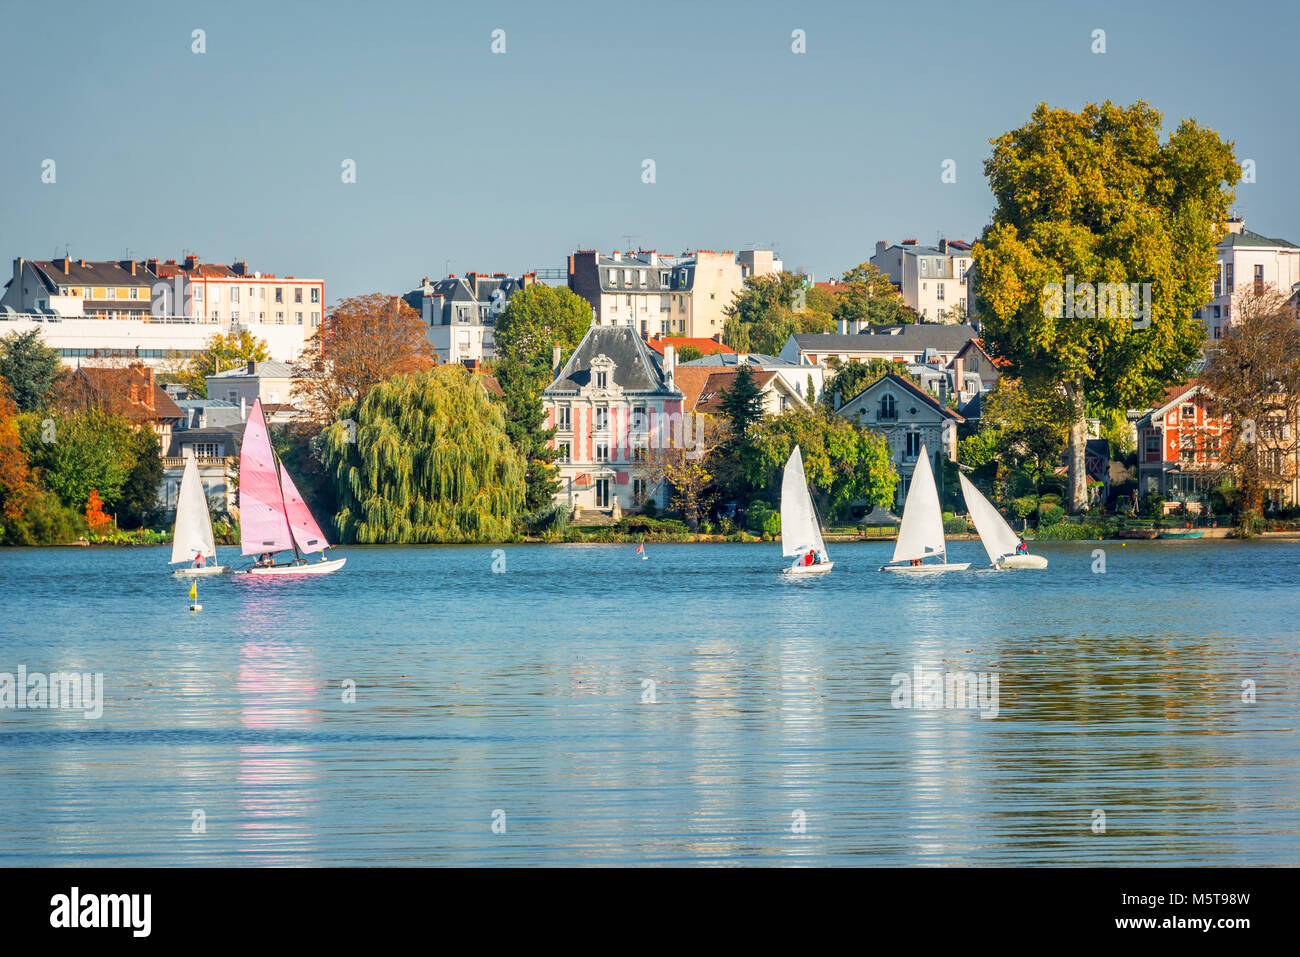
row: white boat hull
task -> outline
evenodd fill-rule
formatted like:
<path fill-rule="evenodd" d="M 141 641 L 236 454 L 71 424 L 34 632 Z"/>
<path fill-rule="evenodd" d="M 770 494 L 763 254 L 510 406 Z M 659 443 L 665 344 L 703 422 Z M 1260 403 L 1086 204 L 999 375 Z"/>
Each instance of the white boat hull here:
<path fill-rule="evenodd" d="M 1043 569 L 1047 567 L 1048 561 L 1046 557 L 1038 555 L 1021 554 L 1008 556 L 1000 561 L 999 566 L 1004 569 Z"/>
<path fill-rule="evenodd" d="M 890 565 L 882 566 L 881 570 L 890 572 L 914 574 L 924 574 L 939 573 L 951 571 L 961 571 L 969 569 L 971 563 L 931 563 L 917 566 L 907 565 Z"/>
<path fill-rule="evenodd" d="M 823 574 L 830 572 L 834 566 L 834 562 L 822 562 L 824 563 L 815 564 L 808 566 L 792 566 L 787 570 L 789 574 L 796 576 L 803 576 Z"/>
<path fill-rule="evenodd" d="M 337 559 L 321 562 L 273 566 L 254 566 L 246 570 L 246 574 L 262 576 L 320 575 L 334 572 L 342 568 L 346 562 L 346 558 Z"/>
<path fill-rule="evenodd" d="M 205 566 L 201 568 L 185 568 L 174 570 L 171 574 L 176 577 L 204 577 L 224 574 L 230 571 L 230 566 L 224 565 L 216 566 Z"/>

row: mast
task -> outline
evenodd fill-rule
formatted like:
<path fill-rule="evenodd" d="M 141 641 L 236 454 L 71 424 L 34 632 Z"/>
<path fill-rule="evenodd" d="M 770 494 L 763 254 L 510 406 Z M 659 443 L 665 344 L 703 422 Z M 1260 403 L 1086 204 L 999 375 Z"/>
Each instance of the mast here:
<path fill-rule="evenodd" d="M 272 443 L 271 450 L 276 469 L 276 480 L 280 492 L 281 510 L 285 517 L 286 526 L 290 528 L 290 541 L 295 553 L 295 563 L 302 560 L 298 547 L 296 537 L 293 533 L 292 525 L 288 514 L 287 505 L 284 498 L 282 469 L 283 465 L 281 460 Z M 269 424 L 268 426 L 268 444 L 269 442 Z"/>

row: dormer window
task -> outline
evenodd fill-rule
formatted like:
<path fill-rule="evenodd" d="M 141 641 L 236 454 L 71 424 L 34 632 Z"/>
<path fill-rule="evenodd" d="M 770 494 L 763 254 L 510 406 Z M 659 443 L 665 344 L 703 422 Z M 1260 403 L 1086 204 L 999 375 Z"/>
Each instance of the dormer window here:
<path fill-rule="evenodd" d="M 597 389 L 606 389 L 608 385 L 608 373 L 604 371 L 599 371 L 595 373 L 595 384 Z"/>
<path fill-rule="evenodd" d="M 886 394 L 881 397 L 879 408 L 878 418 L 882 420 L 892 420 L 897 418 L 896 402 L 894 396 L 890 394 Z"/>

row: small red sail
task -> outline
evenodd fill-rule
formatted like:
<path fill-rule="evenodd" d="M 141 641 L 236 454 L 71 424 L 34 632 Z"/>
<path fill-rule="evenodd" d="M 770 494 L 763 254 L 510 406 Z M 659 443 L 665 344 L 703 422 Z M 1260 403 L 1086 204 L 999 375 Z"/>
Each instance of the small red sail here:
<path fill-rule="evenodd" d="M 295 541 L 301 553 L 310 553 L 323 550 L 329 546 L 326 537 L 315 520 L 286 470 L 281 466 L 280 472 L 285 512 Z"/>
<path fill-rule="evenodd" d="M 293 547 L 293 540 L 286 514 L 284 498 L 260 400 L 255 400 L 249 413 L 240 452 L 239 491 L 241 539 L 241 553 L 246 555 L 280 551 Z"/>

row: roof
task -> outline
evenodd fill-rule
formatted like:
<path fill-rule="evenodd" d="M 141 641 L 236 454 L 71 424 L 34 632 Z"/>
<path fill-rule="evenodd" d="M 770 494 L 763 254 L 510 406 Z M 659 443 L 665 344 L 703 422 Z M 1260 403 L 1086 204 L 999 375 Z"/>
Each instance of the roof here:
<path fill-rule="evenodd" d="M 854 334 L 796 333 L 791 336 L 801 351 L 858 352 L 878 352 L 885 353 L 902 350 L 922 351 L 929 347 L 945 352 L 956 352 L 968 341 L 976 337 L 976 329 L 966 324 L 915 323 L 892 326 L 869 327 L 872 331 Z"/>
<path fill-rule="evenodd" d="M 666 383 L 656 355 L 630 326 L 600 326 L 592 324 L 556 379 L 544 392 L 548 394 L 574 392 L 591 384 L 591 363 L 602 355 L 614 363 L 612 384 L 628 392 L 658 393 L 672 395 L 680 394 L 676 388 Z"/>
<path fill-rule="evenodd" d="M 908 379 L 893 373 L 889 373 L 873 383 L 839 409 L 837 414 L 843 415 L 845 410 L 855 404 L 861 404 L 865 402 L 865 397 L 877 389 L 884 383 L 891 383 L 900 388 L 945 417 L 959 423 L 965 421 L 964 417 L 943 405 L 927 392 L 917 386 Z"/>
<path fill-rule="evenodd" d="M 688 393 L 684 386 L 679 385 L 686 396 L 683 410 L 687 412 L 695 411 L 716 414 L 722 411 L 723 395 L 732 388 L 739 369 L 733 368 L 724 370 L 710 370 L 697 393 Z M 777 376 L 777 372 L 761 371 L 751 372 L 754 383 L 760 392 L 767 388 Z"/>
<path fill-rule="evenodd" d="M 255 362 L 253 376 L 271 378 L 294 378 L 294 367 L 288 363 L 272 360 Z M 205 378 L 231 378 L 250 377 L 246 363 L 235 368 L 217 373 Z"/>
<path fill-rule="evenodd" d="M 504 392 L 497 378 L 494 376 L 486 374 L 480 374 L 475 377 L 475 381 L 484 391 L 490 395 L 500 397 L 504 397 Z"/>
<path fill-rule="evenodd" d="M 129 261 L 92 261 L 61 258 L 56 260 L 28 260 L 50 292 L 55 292 L 59 286 L 89 285 L 94 286 L 137 286 L 151 288 L 157 277 L 139 264 Z M 134 275 L 130 269 L 133 264 L 137 270 Z M 66 274 L 63 268 L 67 263 Z"/>
<path fill-rule="evenodd" d="M 663 355 L 665 345 L 672 345 L 676 351 L 685 346 L 690 346 L 699 350 L 705 357 L 717 353 L 726 353 L 735 354 L 735 350 L 712 338 L 706 337 L 691 337 L 655 336 L 646 340 L 647 345 L 659 355 Z"/>
<path fill-rule="evenodd" d="M 185 418 L 186 414 L 171 396 L 159 386 L 155 385 L 154 405 L 157 418 L 168 418 L 181 419 Z"/>
<path fill-rule="evenodd" d="M 678 364 L 678 374 L 683 368 L 694 367 L 711 367 L 738 366 L 741 354 L 731 352 L 708 355 L 701 358 Z M 767 369 L 788 368 L 809 368 L 774 356 L 758 353 L 745 353 L 744 356 L 746 365 Z"/>
<path fill-rule="evenodd" d="M 1192 379 L 1185 383 L 1168 388 L 1159 405 L 1150 409 L 1135 423 L 1135 427 L 1141 427 L 1145 423 L 1149 426 L 1155 418 L 1161 418 L 1191 395 L 1203 391 L 1203 386 L 1198 380 Z"/>
<path fill-rule="evenodd" d="M 983 344 L 982 339 L 976 338 L 972 338 L 963 346 L 958 351 L 954 357 L 962 356 L 973 348 L 979 351 L 989 362 L 994 369 L 1000 370 L 1009 368 L 1011 364 L 1008 359 L 1000 358 L 996 359 L 989 355 Z"/>
<path fill-rule="evenodd" d="M 1218 248 L 1246 247 L 1289 248 L 1300 248 L 1289 241 L 1267 237 L 1244 228 L 1238 233 L 1229 232 L 1217 245 Z"/>

